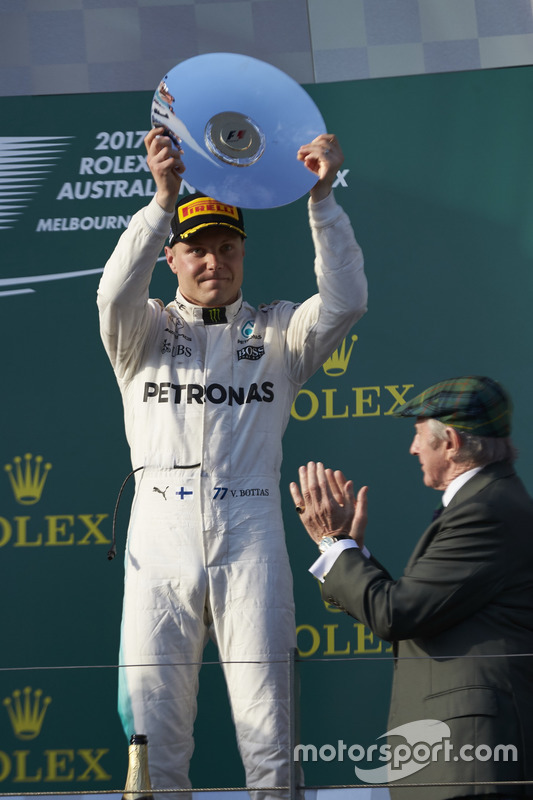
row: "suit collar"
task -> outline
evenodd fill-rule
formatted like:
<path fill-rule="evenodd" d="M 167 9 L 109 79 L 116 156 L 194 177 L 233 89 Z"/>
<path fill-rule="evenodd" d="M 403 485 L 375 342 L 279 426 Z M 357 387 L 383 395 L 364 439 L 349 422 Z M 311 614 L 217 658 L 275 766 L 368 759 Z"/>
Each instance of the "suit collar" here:
<path fill-rule="evenodd" d="M 482 466 L 477 466 L 461 473 L 454 478 L 446 488 L 442 496 L 442 504 L 444 507 L 448 506 L 452 499 L 463 486 L 482 469 Z"/>
<path fill-rule="evenodd" d="M 444 511 L 450 508 L 469 499 L 496 480 L 507 477 L 513 476 L 515 472 L 511 462 L 507 461 L 502 461 L 487 465 L 463 485 L 454 496 Z"/>
<path fill-rule="evenodd" d="M 479 492 L 496 480 L 503 478 L 514 476 L 515 472 L 511 462 L 505 461 L 488 465 L 475 475 L 457 492 L 448 505 L 442 512 L 429 526 L 424 532 L 414 548 L 406 569 L 410 567 L 425 550 L 435 534 L 442 526 L 448 512 L 458 504 L 469 500 Z"/>

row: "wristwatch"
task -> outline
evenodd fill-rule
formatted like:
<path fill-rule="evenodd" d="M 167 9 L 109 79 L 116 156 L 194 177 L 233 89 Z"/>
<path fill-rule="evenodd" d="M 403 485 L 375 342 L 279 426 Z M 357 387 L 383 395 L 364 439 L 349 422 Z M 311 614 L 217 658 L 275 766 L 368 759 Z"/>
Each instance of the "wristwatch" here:
<path fill-rule="evenodd" d="M 318 545 L 318 547 L 321 553 L 324 553 L 327 549 L 340 540 L 351 538 L 345 534 L 340 534 L 335 536 L 327 536 L 322 539 Z"/>

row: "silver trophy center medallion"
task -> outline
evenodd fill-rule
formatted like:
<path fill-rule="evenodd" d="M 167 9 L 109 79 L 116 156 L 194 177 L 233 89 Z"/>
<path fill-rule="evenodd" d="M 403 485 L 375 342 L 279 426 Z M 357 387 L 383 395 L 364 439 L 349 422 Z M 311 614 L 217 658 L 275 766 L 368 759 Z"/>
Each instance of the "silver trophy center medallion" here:
<path fill-rule="evenodd" d="M 228 111 L 215 114 L 207 123 L 205 129 L 205 143 L 210 152 L 226 164 L 241 167 L 251 166 L 257 162 L 263 154 L 265 149 L 265 136 L 257 124 L 249 117 L 237 112 Z"/>

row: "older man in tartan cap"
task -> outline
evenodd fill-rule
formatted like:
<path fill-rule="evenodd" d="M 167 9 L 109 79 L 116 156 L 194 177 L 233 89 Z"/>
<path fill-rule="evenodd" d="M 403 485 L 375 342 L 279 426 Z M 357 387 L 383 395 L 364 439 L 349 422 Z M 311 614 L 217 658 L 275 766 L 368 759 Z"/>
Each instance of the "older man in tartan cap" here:
<path fill-rule="evenodd" d="M 401 578 L 395 580 L 363 544 L 367 515 L 366 486 L 355 497 L 352 483 L 341 473 L 312 462 L 299 470 L 300 485 L 291 483 L 291 493 L 302 522 L 322 553 L 310 570 L 321 581 L 323 598 L 367 625 L 378 636 L 393 643 L 396 658 L 388 730 L 389 752 L 383 752 L 376 769 L 368 770 L 359 762 L 355 771 L 362 780 L 390 783 L 393 800 L 444 800 L 448 798 L 533 798 L 533 502 L 513 468 L 515 452 L 510 439 L 512 406 L 509 396 L 497 382 L 487 377 L 469 376 L 438 382 L 402 406 L 395 415 L 415 418 L 415 435 L 409 452 L 419 457 L 425 485 L 444 492 L 441 506 L 418 542 Z M 403 526 L 406 512 L 399 510 L 399 525 Z"/>

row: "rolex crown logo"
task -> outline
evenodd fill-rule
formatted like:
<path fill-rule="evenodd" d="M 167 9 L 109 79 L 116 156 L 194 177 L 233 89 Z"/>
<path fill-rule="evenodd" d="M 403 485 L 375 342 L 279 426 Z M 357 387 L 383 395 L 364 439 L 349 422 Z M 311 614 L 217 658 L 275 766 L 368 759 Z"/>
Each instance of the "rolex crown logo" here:
<path fill-rule="evenodd" d="M 347 353 L 346 350 L 346 339 L 344 339 L 341 346 L 335 350 L 329 359 L 323 364 L 323 369 L 326 374 L 332 377 L 338 377 L 342 375 L 346 372 L 355 342 L 357 341 L 358 337 L 357 335 L 352 335 L 351 342 Z"/>
<path fill-rule="evenodd" d="M 33 692 L 33 701 L 31 697 L 32 690 L 31 687 L 26 687 L 22 692 L 18 689 L 13 691 L 12 697 L 5 698 L 3 702 L 6 707 L 16 737 L 23 740 L 30 740 L 35 738 L 39 735 L 47 708 L 52 701 L 50 697 L 42 698 L 43 691 L 39 688 Z"/>
<path fill-rule="evenodd" d="M 5 465 L 5 469 L 8 474 L 16 501 L 21 504 L 26 505 L 31 505 L 36 503 L 40 500 L 45 482 L 49 471 L 52 467 L 51 463 L 42 464 L 43 460 L 43 456 L 36 456 L 34 465 L 32 468 L 32 454 L 28 453 L 24 455 L 24 464 L 22 464 L 22 457 L 16 456 L 13 460 L 13 464 L 9 464 Z"/>

